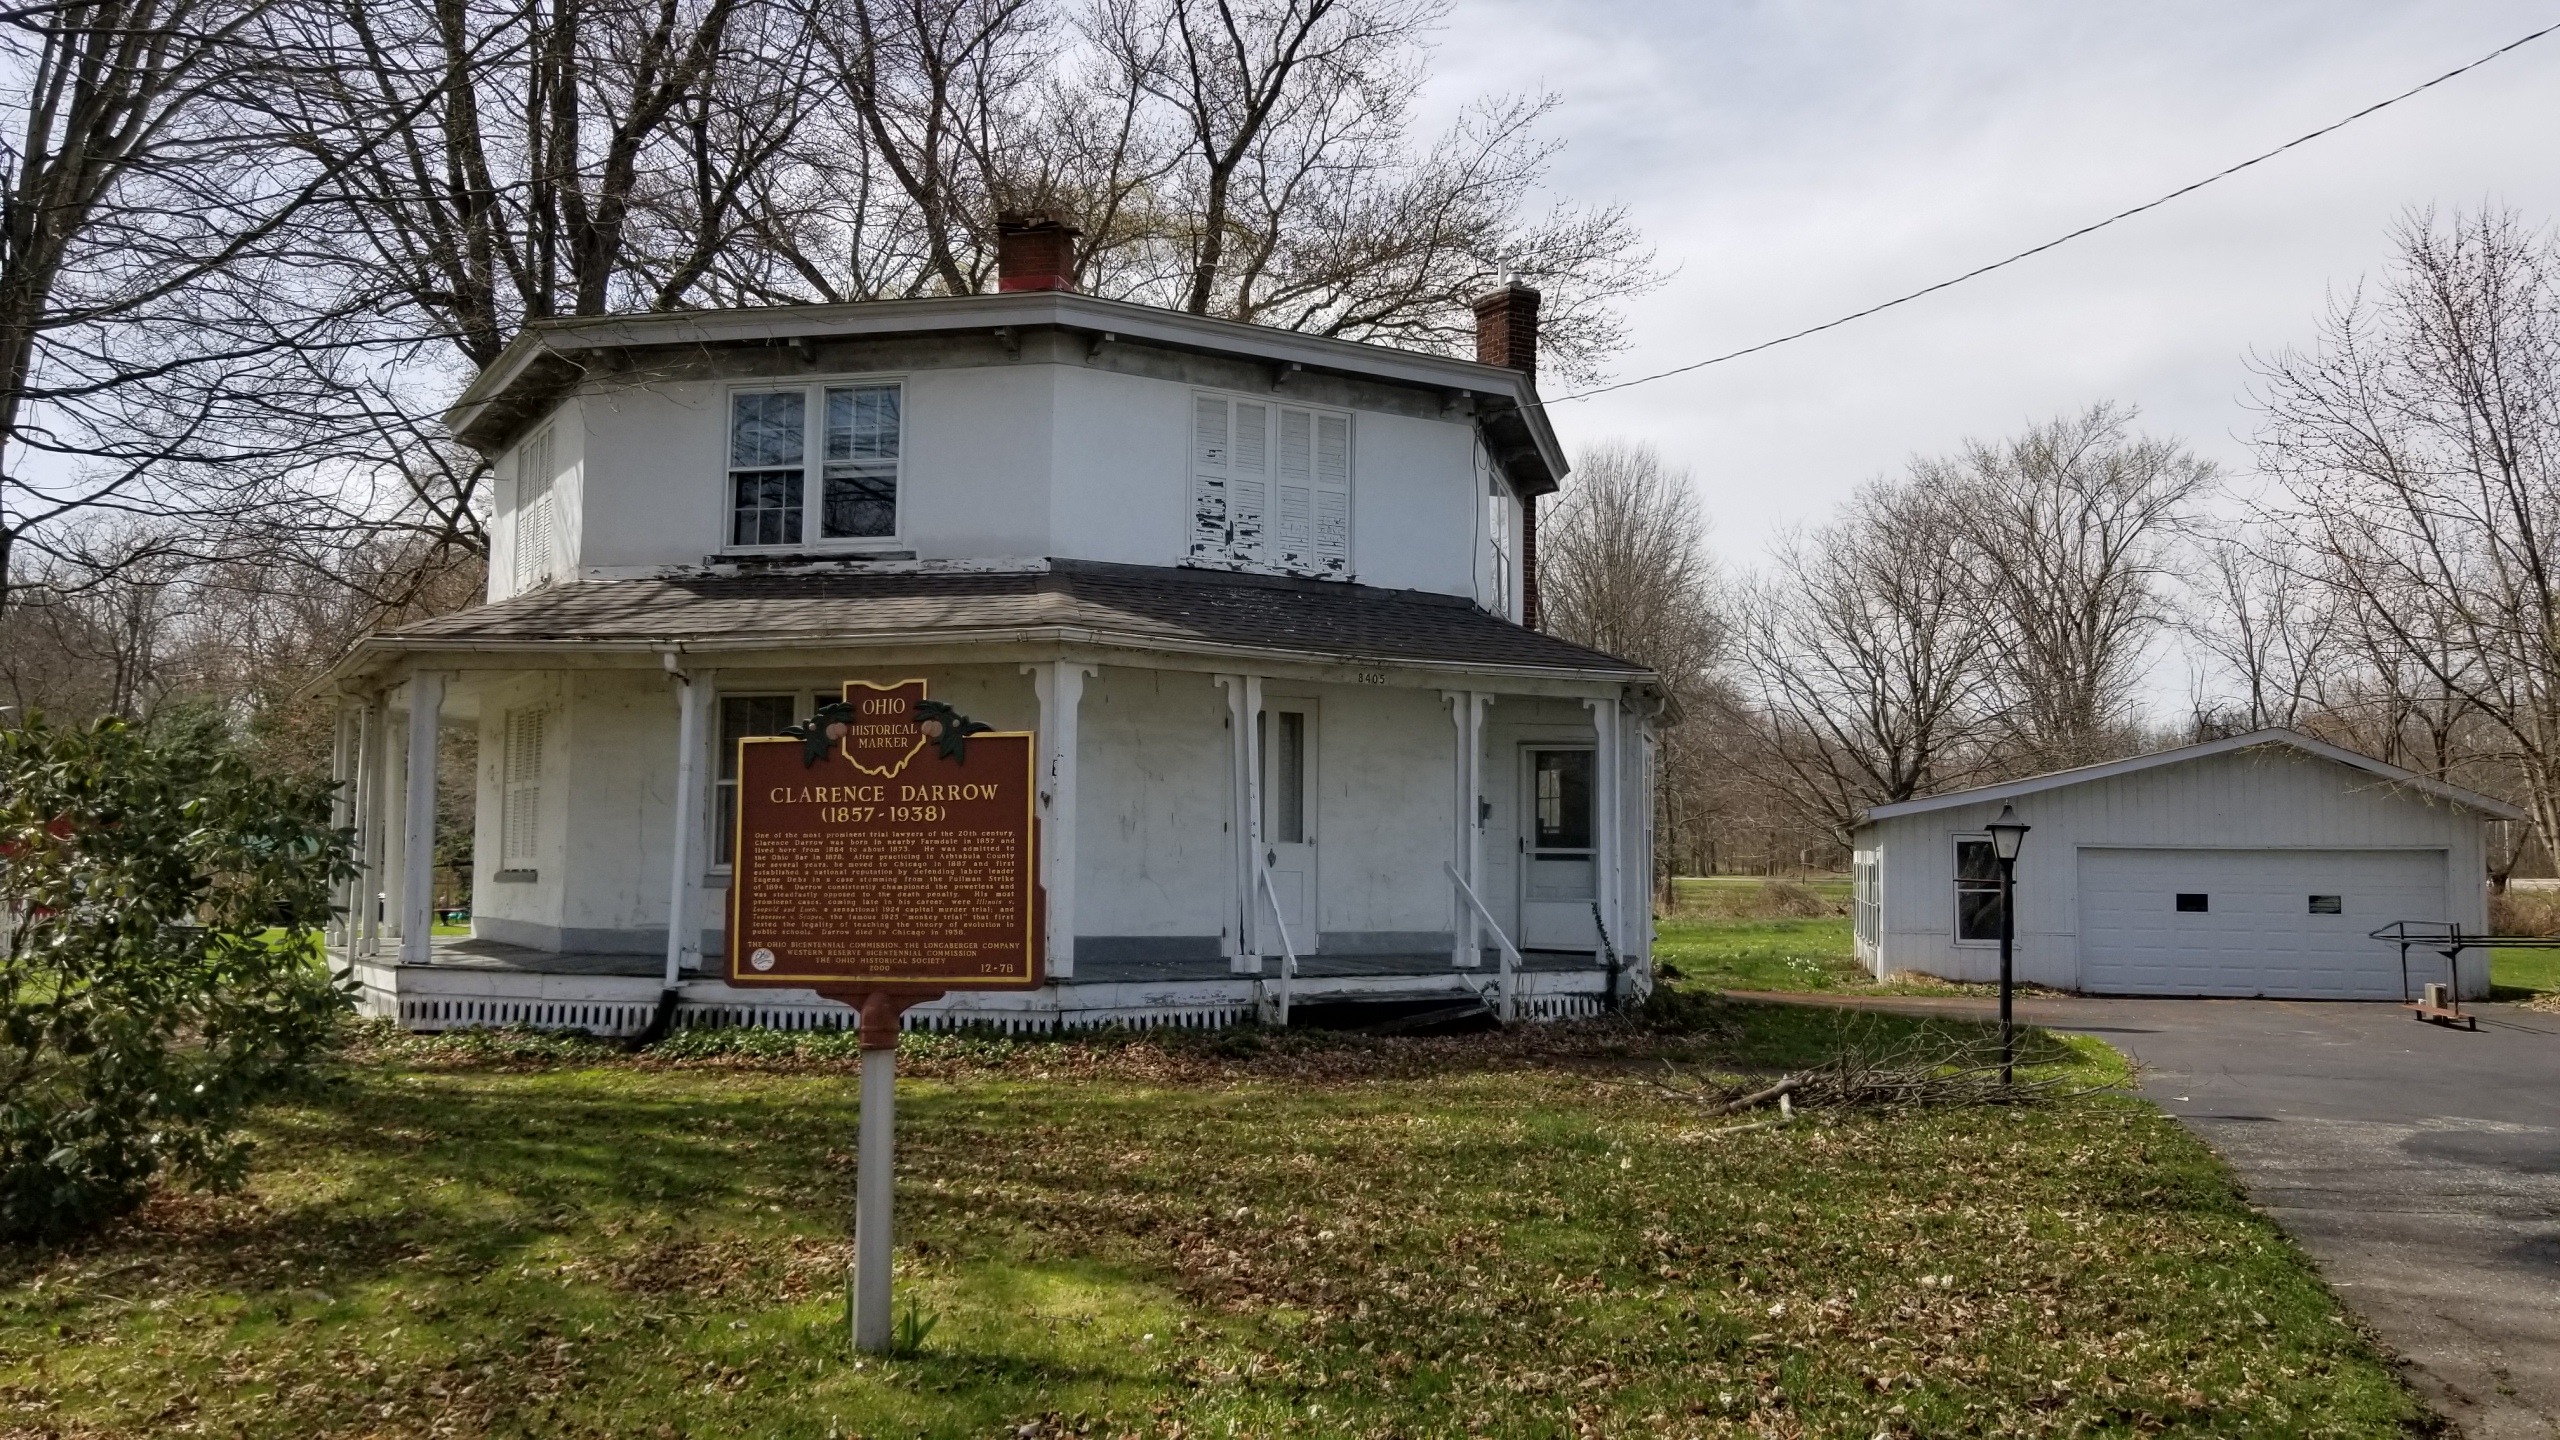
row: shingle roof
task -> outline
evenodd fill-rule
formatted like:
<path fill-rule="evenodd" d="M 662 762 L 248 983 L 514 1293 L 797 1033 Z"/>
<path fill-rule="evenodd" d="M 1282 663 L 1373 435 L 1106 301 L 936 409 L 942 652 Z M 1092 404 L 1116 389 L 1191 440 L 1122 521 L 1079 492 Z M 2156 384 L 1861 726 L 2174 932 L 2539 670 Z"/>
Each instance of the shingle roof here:
<path fill-rule="evenodd" d="M 1462 597 L 1332 582 L 1078 561 L 1051 561 L 1045 570 L 876 572 L 829 570 L 686 574 L 555 586 L 377 635 L 367 648 L 434 649 L 442 645 L 661 642 L 791 646 L 874 643 L 901 639 L 1016 636 L 1028 631 L 1080 631 L 1108 641 L 1259 652 L 1285 651 L 1333 658 L 1646 674 L 1645 667 L 1495 618 Z"/>

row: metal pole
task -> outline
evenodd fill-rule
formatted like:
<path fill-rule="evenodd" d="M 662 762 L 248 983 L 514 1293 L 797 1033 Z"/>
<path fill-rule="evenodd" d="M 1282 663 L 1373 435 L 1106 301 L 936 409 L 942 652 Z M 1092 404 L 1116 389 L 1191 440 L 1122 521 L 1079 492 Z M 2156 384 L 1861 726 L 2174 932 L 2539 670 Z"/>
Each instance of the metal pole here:
<path fill-rule="evenodd" d="M 892 1294 L 895 1047 L 894 1028 L 889 1046 L 872 1049 L 870 1017 L 866 1013 L 862 1056 L 857 1163 L 856 1224 L 855 1347 L 866 1354 L 886 1354 L 892 1347 Z"/>
<path fill-rule="evenodd" d="M 2004 1086 L 2012 1083 L 2013 1057 L 2013 975 L 2012 971 L 2014 920 L 2012 896 L 2014 860 L 2000 860 L 2001 876 L 2000 979 L 2000 1013 L 2001 1079 Z"/>

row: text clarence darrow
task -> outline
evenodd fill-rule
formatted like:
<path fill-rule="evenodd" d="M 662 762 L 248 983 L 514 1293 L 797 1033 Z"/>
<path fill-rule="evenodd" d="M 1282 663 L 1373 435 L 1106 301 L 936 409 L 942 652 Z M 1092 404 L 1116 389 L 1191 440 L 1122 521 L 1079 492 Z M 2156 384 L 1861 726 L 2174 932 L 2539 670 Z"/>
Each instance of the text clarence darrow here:
<path fill-rule="evenodd" d="M 809 787 L 773 787 L 767 799 L 774 804 L 837 804 L 890 803 L 887 784 Z M 992 801 L 998 797 L 999 785 L 994 783 L 979 784 L 903 784 L 896 787 L 900 793 L 895 799 L 901 803 L 926 802 Z"/>

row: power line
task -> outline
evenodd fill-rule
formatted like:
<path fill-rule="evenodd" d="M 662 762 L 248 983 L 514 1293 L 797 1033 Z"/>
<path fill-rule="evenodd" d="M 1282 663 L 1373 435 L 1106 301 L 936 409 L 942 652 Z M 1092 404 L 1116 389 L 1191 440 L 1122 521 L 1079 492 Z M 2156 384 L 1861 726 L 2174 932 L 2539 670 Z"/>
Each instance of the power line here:
<path fill-rule="evenodd" d="M 1675 368 L 1552 398 L 1547 404 L 1579 400 L 1675 376 L 1747 356 L 1860 320 L 1997 271 L 2161 206 L 2329 134 L 2462 75 L 2560 29 L 2559 22 L 2526 35 L 2472 61 L 2202 179 L 2028 249 L 1867 308 L 1775 338 Z"/>

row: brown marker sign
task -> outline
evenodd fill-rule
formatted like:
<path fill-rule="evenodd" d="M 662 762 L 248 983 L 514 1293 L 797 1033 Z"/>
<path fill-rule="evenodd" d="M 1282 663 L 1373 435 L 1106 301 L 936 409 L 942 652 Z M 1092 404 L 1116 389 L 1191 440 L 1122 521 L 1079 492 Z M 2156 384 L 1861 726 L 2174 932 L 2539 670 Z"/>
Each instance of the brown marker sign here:
<path fill-rule="evenodd" d="M 796 736 L 741 740 L 727 948 L 727 981 L 734 986 L 808 988 L 840 993 L 1034 988 L 1041 983 L 1033 736 L 1023 732 L 995 732 L 928 698 L 924 681 L 846 683 L 843 703 L 822 708 Z"/>

